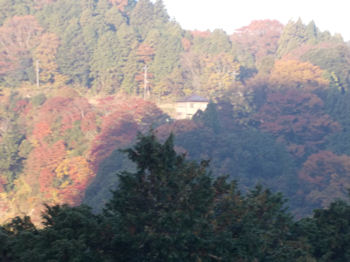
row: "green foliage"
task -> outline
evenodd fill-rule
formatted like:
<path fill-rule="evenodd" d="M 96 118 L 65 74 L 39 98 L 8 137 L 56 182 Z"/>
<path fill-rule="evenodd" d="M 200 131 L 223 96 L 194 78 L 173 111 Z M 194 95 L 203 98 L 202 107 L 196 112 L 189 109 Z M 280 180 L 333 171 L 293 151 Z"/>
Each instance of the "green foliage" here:
<path fill-rule="evenodd" d="M 136 5 L 133 9 L 130 14 L 130 25 L 133 26 L 138 36 L 141 40 L 145 39 L 148 33 L 153 27 L 158 25 L 154 25 L 154 7 L 151 1 L 149 0 L 139 0 Z"/>
<path fill-rule="evenodd" d="M 5 226 L 8 236 L 9 247 L 6 254 L 14 261 L 42 262 L 47 261 L 105 261 L 102 254 L 99 249 L 103 244 L 101 237 L 102 233 L 99 230 L 99 222 L 96 216 L 91 213 L 89 208 L 84 206 L 77 207 L 59 206 L 46 206 L 46 210 L 43 214 L 44 224 L 44 228 L 39 230 L 35 228 L 28 217 L 22 218 L 16 218 L 10 223 Z"/>
<path fill-rule="evenodd" d="M 231 43 L 228 37 L 224 31 L 219 29 L 215 29 L 208 37 L 196 36 L 194 36 L 193 43 L 193 50 L 200 53 L 209 54 L 217 54 L 225 52 L 229 52 L 231 49 Z"/>
<path fill-rule="evenodd" d="M 303 60 L 307 60 L 325 70 L 328 72 L 328 76 L 335 86 L 334 87 L 338 89 L 348 90 L 350 83 L 350 68 L 349 64 L 350 58 L 350 51 L 349 47 L 343 44 L 338 44 L 322 48 L 318 48 L 312 49 L 303 55 L 302 58 Z"/>
<path fill-rule="evenodd" d="M 86 150 L 88 146 L 88 142 L 84 136 L 84 135 L 80 127 L 81 127 L 81 123 L 80 121 L 76 121 L 73 125 L 73 127 L 69 129 L 66 130 L 64 135 L 63 136 L 65 143 L 66 141 L 67 148 L 70 152 L 70 156 L 81 156 Z"/>
<path fill-rule="evenodd" d="M 100 164 L 95 178 L 85 192 L 83 203 L 92 207 L 95 212 L 100 212 L 109 199 L 111 199 L 112 195 L 112 190 L 115 190 L 117 188 L 119 180 L 116 174 L 124 170 L 134 170 L 135 168 L 131 161 L 126 157 L 124 153 L 120 152 L 120 150 L 116 150 Z"/>
<path fill-rule="evenodd" d="M 0 230 L 1 250 L 3 257 L 17 261 L 209 261 L 312 261 L 305 246 L 306 242 L 298 239 L 299 235 L 295 233 L 293 220 L 284 206 L 285 202 L 281 194 L 275 194 L 258 186 L 243 196 L 237 189 L 236 182 L 227 182 L 226 177 L 213 178 L 207 170 L 209 161 L 203 161 L 199 164 L 186 160 L 184 155 L 179 155 L 175 152 L 172 135 L 163 144 L 157 140 L 154 134 L 139 137 L 135 146 L 124 151 L 136 165 L 136 171 L 119 173 L 119 184 L 111 200 L 107 203 L 103 213 L 99 215 L 93 215 L 87 206 L 74 207 L 62 206 L 46 206 L 43 215 L 43 229 L 37 229 L 31 222 L 29 217 L 15 219 Z"/>
<path fill-rule="evenodd" d="M 228 242 L 220 244 L 224 247 L 230 247 L 225 253 L 224 261 L 300 261 L 305 261 L 307 254 L 304 244 L 291 234 L 294 224 L 291 217 L 286 211 L 284 207 L 285 199 L 279 194 L 274 194 L 268 190 L 263 190 L 260 185 L 248 192 L 246 196 L 242 196 L 236 189 L 235 183 L 221 185 L 221 190 L 225 189 L 224 197 L 220 198 L 216 206 L 216 226 L 220 236 L 230 238 L 230 246 Z"/>
<path fill-rule="evenodd" d="M 154 72 L 154 82 L 156 83 L 165 78 L 172 73 L 174 69 L 178 68 L 180 65 L 180 52 L 182 51 L 181 36 L 181 29 L 175 24 L 169 24 L 165 29 L 163 34 L 161 35 L 160 40 L 157 44 L 154 59 L 154 61 L 149 69 Z M 161 96 L 165 93 L 160 87 L 157 91 L 157 85 L 154 89 L 155 93 Z"/>
<path fill-rule="evenodd" d="M 212 179 L 205 170 L 207 162 L 203 162 L 199 165 L 185 160 L 183 156 L 178 156 L 173 148 L 173 138 L 169 137 L 164 144 L 160 144 L 153 135 L 138 138 L 138 142 L 134 148 L 125 150 L 130 159 L 136 163 L 138 170 L 134 173 L 124 172 L 119 175 L 119 184 L 118 189 L 114 191 L 112 200 L 106 205 L 105 214 L 114 224 L 113 230 L 117 233 L 111 243 L 114 257 L 122 256 L 122 261 L 191 261 L 207 257 L 209 254 L 200 254 L 200 250 L 204 251 L 205 245 L 209 240 L 210 228 L 208 218 L 209 207 L 213 204 L 214 192 L 211 187 Z"/>
<path fill-rule="evenodd" d="M 228 124 L 232 115 L 228 118 L 222 118 L 228 113 L 222 110 L 215 112 L 214 105 L 209 105 L 207 109 L 203 114 L 198 114 L 195 119 L 199 124 L 199 128 L 178 134 L 176 140 L 176 144 L 186 150 L 191 158 L 198 160 L 201 159 L 209 159 L 215 174 L 228 174 L 230 178 L 238 180 L 243 188 L 249 188 L 258 183 L 262 183 L 264 185 L 283 192 L 289 196 L 296 190 L 296 184 L 293 178 L 295 170 L 295 164 L 283 145 L 278 144 L 272 136 L 261 132 L 253 128 L 245 128 L 233 127 Z"/>
<path fill-rule="evenodd" d="M 328 137 L 327 148 L 331 149 L 334 153 L 350 155 L 350 143 L 349 145 L 350 137 L 350 119 L 349 114 L 350 106 L 348 102 L 350 97 L 350 92 L 342 93 L 337 90 L 333 90 L 332 92 L 329 92 L 326 98 L 325 105 L 326 109 L 331 116 L 340 123 L 341 127 L 341 131 Z"/>
<path fill-rule="evenodd" d="M 0 0 L 0 24 L 4 24 L 3 23 L 6 19 L 15 15 L 20 16 L 27 15 L 32 13 L 34 8 L 33 1 L 27 0 Z"/>
<path fill-rule="evenodd" d="M 322 32 L 318 29 L 312 20 L 308 25 L 303 24 L 300 18 L 295 22 L 290 20 L 284 28 L 283 32 L 279 41 L 279 46 L 277 52 L 278 57 L 281 57 L 287 54 L 293 50 L 305 44 L 316 44 L 322 42 L 330 41 L 339 42 L 338 38 L 330 36 L 329 32 Z"/>
<path fill-rule="evenodd" d="M 0 172 L 2 176 L 5 176 L 5 179 L 8 190 L 12 188 L 13 182 L 18 176 L 22 170 L 23 166 L 23 159 L 20 155 L 20 145 L 24 139 L 24 135 L 20 133 L 17 127 L 12 127 L 7 133 L 3 135 L 0 145 L 0 153 L 1 157 L 0 162 Z"/>
<path fill-rule="evenodd" d="M 77 20 L 72 19 L 65 31 L 62 38 L 62 44 L 58 51 L 58 57 L 57 62 L 62 73 L 69 76 L 69 82 L 72 83 L 81 84 L 87 86 L 89 85 L 89 74 L 90 70 L 89 63 L 90 55 L 82 34 L 82 30 Z"/>
<path fill-rule="evenodd" d="M 5 189 L 9 191 L 9 190 L 13 189 L 14 184 L 13 183 L 15 179 L 19 176 L 22 171 L 24 165 L 23 161 L 26 159 L 27 155 L 31 149 L 30 145 L 26 144 L 29 142 L 25 138 L 25 134 L 21 128 L 21 126 L 18 122 L 18 114 L 15 113 L 14 110 L 16 103 L 19 99 L 14 93 L 10 99 L 10 103 L 7 105 L 2 105 L 1 111 L 0 122 L 2 128 L 0 132 L 0 177 L 5 185 Z"/>
<path fill-rule="evenodd" d="M 205 109 L 204 113 L 203 111 L 198 111 L 194 117 L 193 116 L 194 121 L 201 122 L 207 127 L 213 130 L 215 132 L 213 133 L 218 133 L 221 131 L 221 127 L 218 114 L 217 109 L 216 110 L 217 105 L 211 102 L 207 105 L 206 111 Z"/>
<path fill-rule="evenodd" d="M 191 261 L 199 258 L 203 261 L 220 260 L 255 261 L 295 261 L 308 252 L 301 246 L 309 244 L 293 235 L 293 223 L 283 207 L 283 198 L 269 191 L 250 188 L 258 183 L 291 197 L 292 210 L 311 210 L 315 201 L 327 199 L 327 205 L 347 184 L 347 173 L 335 167 L 336 174 L 320 168 L 316 161 L 308 163 L 310 174 L 319 173 L 319 177 L 331 177 L 325 191 L 320 184 L 307 185 L 301 177 L 302 168 L 310 154 L 317 156 L 323 150 L 331 150 L 325 155 L 346 161 L 348 156 L 338 156 L 333 153 L 350 155 L 349 60 L 349 49 L 341 38 L 319 30 L 313 22 L 306 25 L 299 21 L 287 23 L 280 38 L 282 25 L 275 21 L 257 21 L 229 37 L 223 30 L 186 32 L 175 22 L 170 20 L 162 1 L 82 0 L 0 0 L 0 40 L 7 40 L 0 47 L 0 81 L 5 87 L 0 95 L 0 212 L 32 212 L 38 218 L 38 206 L 43 198 L 61 203 L 66 200 L 78 205 L 88 184 L 85 201 L 98 212 L 112 196 L 107 217 L 92 217 L 90 223 L 108 240 L 98 251 L 83 239 L 93 237 L 79 231 L 76 242 L 64 234 L 73 223 L 64 225 L 50 236 L 41 234 L 55 225 L 44 225 L 44 231 L 30 228 L 28 219 L 16 219 L 9 230 L 2 228 L 0 232 L 1 253 L 10 261 L 9 248 L 19 235 L 22 240 L 15 245 L 25 247 L 27 253 L 18 253 L 23 261 L 71 260 L 83 261 L 102 260 L 108 255 L 110 260 Z M 125 93 L 143 96 L 144 65 L 148 66 L 148 82 L 153 100 L 174 99 L 194 92 L 221 103 L 217 105 L 209 104 L 206 112 L 197 114 L 193 121 L 177 121 L 172 124 L 177 135 L 176 146 L 194 160 L 210 159 L 214 177 L 222 173 L 229 175 L 228 180 L 237 179 L 244 194 L 240 194 L 235 183 L 219 182 L 209 175 L 204 162 L 198 165 L 175 154 L 170 138 L 164 145 L 151 136 L 140 138 L 138 146 L 126 152 L 140 165 L 135 172 L 135 165 L 118 151 L 113 152 L 115 145 L 124 146 L 133 140 L 137 129 L 146 130 L 160 115 L 152 110 L 146 117 L 139 112 L 147 110 L 140 101 L 121 104 L 111 102 L 102 96 Z M 50 209 L 47 217 L 80 216 L 84 222 L 90 211 L 58 207 Z M 35 62 L 40 54 L 48 60 L 39 64 L 43 90 L 35 90 Z M 130 216 L 121 212 L 126 205 L 122 200 L 144 205 L 131 210 Z M 34 42 L 22 49 L 23 38 L 17 38 L 20 31 Z M 6 95 L 16 87 L 27 99 Z M 84 94 L 89 91 L 89 101 L 71 99 L 79 93 Z M 191 204 L 175 200 L 169 204 L 167 199 L 183 195 Z M 53 252 L 47 243 L 57 236 L 59 240 Z M 72 92 L 57 88 L 69 84 L 77 90 Z M 222 213 L 230 222 L 218 225 Z M 219 212 L 218 202 L 231 208 Z M 113 174 L 124 169 L 128 170 L 119 177 Z M 110 114 L 115 109 L 131 112 Z M 138 218 L 140 222 L 139 228 L 132 226 Z M 30 246 L 33 239 L 42 246 Z M 141 192 L 130 188 L 137 183 Z M 317 74 L 310 74 L 307 68 L 317 70 Z M 322 88 L 315 87 L 313 81 L 322 84 Z M 90 254 L 91 258 L 83 257 L 80 252 Z M 272 91 L 277 82 L 280 91 Z M 39 252 L 42 247 L 52 253 Z M 218 189 L 222 194 L 212 196 Z M 171 223 L 181 225 L 177 229 Z M 321 255 L 325 261 L 330 257 Z M 275 63 L 277 57 L 284 58 Z M 167 129 L 169 124 L 159 128 Z"/>
<path fill-rule="evenodd" d="M 41 93 L 37 95 L 32 98 L 31 99 L 32 104 L 37 107 L 37 106 L 41 106 L 46 101 L 46 97 L 45 94 Z"/>
<path fill-rule="evenodd" d="M 58 0 L 60 1 L 52 1 L 52 3 L 44 5 L 42 9 L 38 11 L 37 16 L 41 24 L 51 32 L 58 34 L 59 36 L 63 36 L 67 30 L 70 31 L 71 29 L 69 28 L 74 21 L 75 20 L 80 17 L 82 10 L 82 6 L 80 1 Z"/>
<path fill-rule="evenodd" d="M 334 202 L 326 209 L 321 209 L 315 210 L 312 218 L 305 218 L 298 222 L 297 227 L 298 234 L 308 239 L 309 243 L 311 246 L 311 252 L 317 261 L 323 262 L 324 261 L 335 261 L 333 262 L 348 261 L 350 257 L 349 249 L 350 227 L 349 221 L 350 217 L 350 207 L 348 203 L 339 200 Z"/>

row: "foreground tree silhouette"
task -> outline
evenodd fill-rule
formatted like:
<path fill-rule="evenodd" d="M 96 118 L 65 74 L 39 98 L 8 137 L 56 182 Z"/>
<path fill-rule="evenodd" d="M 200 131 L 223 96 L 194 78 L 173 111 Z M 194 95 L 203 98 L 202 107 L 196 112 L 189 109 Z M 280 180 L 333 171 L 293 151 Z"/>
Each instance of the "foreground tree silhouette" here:
<path fill-rule="evenodd" d="M 113 226 L 113 232 L 118 232 L 113 237 L 111 248 L 114 257 L 126 261 L 195 261 L 214 255 L 209 253 L 213 232 L 210 221 L 212 207 L 214 202 L 214 191 L 212 185 L 212 178 L 206 170 L 208 162 L 202 161 L 199 165 L 193 162 L 186 161 L 184 155 L 177 155 L 174 148 L 172 135 L 163 144 L 159 143 L 153 134 L 146 136 L 140 136 L 134 148 L 125 150 L 131 160 L 137 165 L 136 173 L 122 172 L 119 176 L 120 181 L 119 187 L 113 194 L 113 199 L 107 204 L 104 214 Z"/>
<path fill-rule="evenodd" d="M 120 261 L 295 261 L 305 258 L 307 252 L 303 249 L 303 244 L 292 233 L 294 222 L 284 206 L 285 201 L 281 194 L 275 194 L 268 190 L 264 190 L 259 186 L 244 195 L 238 191 L 236 181 L 228 182 L 226 177 L 213 178 L 208 170 L 208 161 L 203 161 L 199 164 L 185 159 L 185 155 L 179 155 L 175 152 L 172 134 L 162 145 L 157 139 L 153 133 L 145 136 L 139 136 L 136 145 L 132 148 L 125 150 L 129 157 L 136 165 L 136 172 L 122 172 L 119 176 L 119 187 L 113 193 L 113 197 L 104 210 L 105 225 L 111 226 L 111 233 L 110 244 L 108 253 L 115 259 Z"/>

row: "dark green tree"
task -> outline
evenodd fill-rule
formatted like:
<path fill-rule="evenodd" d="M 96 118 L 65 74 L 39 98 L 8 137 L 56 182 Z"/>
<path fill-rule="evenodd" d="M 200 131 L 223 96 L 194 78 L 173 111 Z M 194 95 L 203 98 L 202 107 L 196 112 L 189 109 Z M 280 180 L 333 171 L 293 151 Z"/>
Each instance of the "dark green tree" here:
<path fill-rule="evenodd" d="M 130 25 L 134 27 L 137 33 L 141 40 L 145 39 L 148 33 L 154 26 L 154 6 L 150 0 L 139 0 L 136 5 L 132 10 L 130 14 Z"/>
<path fill-rule="evenodd" d="M 350 86 L 350 49 L 347 45 L 343 44 L 334 44 L 325 48 L 316 48 L 312 49 L 303 55 L 302 60 L 309 61 L 313 64 L 318 66 L 322 69 L 326 70 L 331 83 L 331 87 L 335 89 L 339 89 L 344 92 L 348 90 Z"/>
<path fill-rule="evenodd" d="M 217 54 L 225 52 L 230 52 L 231 50 L 231 42 L 228 36 L 223 30 L 217 29 L 212 32 L 213 33 L 208 32 L 208 37 L 196 36 L 194 36 L 193 42 L 193 46 L 192 48 L 195 52 L 207 54 Z"/>
<path fill-rule="evenodd" d="M 350 109 L 350 105 L 348 102 L 350 98 L 350 92 L 342 93 L 340 90 L 332 90 L 328 91 L 325 100 L 325 107 L 328 112 L 327 113 L 340 124 L 341 128 L 340 131 L 335 134 L 330 135 L 327 139 L 327 148 L 334 152 L 338 154 L 343 154 L 350 155 L 350 114 L 349 116 Z"/>
<path fill-rule="evenodd" d="M 342 39 L 340 39 L 336 36 L 332 37 L 328 32 L 322 32 L 318 29 L 312 20 L 308 25 L 303 24 L 302 20 L 300 18 L 295 22 L 290 20 L 285 27 L 281 36 L 279 40 L 279 46 L 277 52 L 277 56 L 281 57 L 287 54 L 291 51 L 298 48 L 304 44 L 309 44 L 313 45 L 317 44 L 321 42 L 329 41 L 336 42 L 342 42 Z"/>
<path fill-rule="evenodd" d="M 23 126 L 19 125 L 19 119 L 20 115 L 15 111 L 16 103 L 21 99 L 14 93 L 12 93 L 8 104 L 4 104 L 0 106 L 0 127 L 0 178 L 5 184 L 5 189 L 8 191 L 13 189 L 13 183 L 15 179 L 19 176 L 22 171 L 25 159 L 27 155 L 31 149 L 27 140 L 26 139 L 26 135 L 23 130 Z"/>
<path fill-rule="evenodd" d="M 324 262 L 328 261 L 341 262 L 350 260 L 350 207 L 348 203 L 341 200 L 336 200 L 326 209 L 321 209 L 315 210 L 312 218 L 307 218 L 303 219 L 297 223 L 297 234 L 308 239 L 308 241 L 311 247 L 311 252 L 317 261 Z"/>
<path fill-rule="evenodd" d="M 208 127 L 213 130 L 215 134 L 216 134 L 220 133 L 221 129 L 221 127 L 217 110 L 216 107 L 218 106 L 212 102 L 210 102 L 207 106 L 206 110 L 204 112 L 202 111 L 198 111 L 193 118 L 195 120 L 193 121 L 201 122 L 207 127 Z"/>
<path fill-rule="evenodd" d="M 89 77 L 90 69 L 89 63 L 90 59 L 90 55 L 88 47 L 85 42 L 81 27 L 77 19 L 72 19 L 70 23 L 67 27 L 63 35 L 62 39 L 62 43 L 58 51 L 57 60 L 58 65 L 61 72 L 69 77 L 69 82 L 86 86 L 88 86 L 90 81 Z"/>
<path fill-rule="evenodd" d="M 34 2 L 29 0 L 0 0 L 0 24 L 1 26 L 6 19 L 15 15 L 18 16 L 22 16 L 30 14 L 32 14 L 34 10 Z"/>
<path fill-rule="evenodd" d="M 4 227 L 7 238 L 8 247 L 7 248 L 7 256 L 11 258 L 9 261 L 43 262 L 48 261 L 75 261 L 79 262 L 108 261 L 103 252 L 103 246 L 105 243 L 104 234 L 101 230 L 99 219 L 91 213 L 90 208 L 83 206 L 78 207 L 58 206 L 47 206 L 43 216 L 44 229 L 37 229 L 32 223 L 29 217 L 21 218 L 17 217 Z M 0 242 L 1 240 L 1 232 L 0 234 Z"/>
<path fill-rule="evenodd" d="M 154 4 L 154 12 L 156 23 L 161 24 L 159 25 L 167 23 L 169 20 L 169 16 L 164 5 L 163 0 L 157 0 Z"/>
<path fill-rule="evenodd" d="M 258 186 L 248 192 L 246 196 L 242 195 L 237 189 L 236 182 L 228 183 L 222 179 L 218 179 L 214 185 L 219 196 L 216 197 L 217 201 L 215 207 L 215 224 L 216 236 L 219 240 L 222 253 L 221 257 L 223 261 L 313 261 L 308 259 L 309 255 L 304 242 L 300 241 L 297 236 L 292 234 L 294 224 L 290 215 L 286 210 L 285 203 L 286 201 L 280 193 L 273 193 L 269 190 L 265 190 L 260 186 Z"/>
<path fill-rule="evenodd" d="M 84 5 L 80 1 L 58 0 L 60 1 L 52 1 L 52 3 L 44 5 L 44 7 L 36 12 L 36 16 L 42 26 L 46 28 L 49 32 L 53 32 L 59 36 L 62 36 L 66 30 L 73 21 L 77 19 L 81 16 L 82 9 Z"/>
<path fill-rule="evenodd" d="M 119 185 L 117 190 L 113 192 L 113 198 L 107 205 L 104 211 L 107 221 L 113 225 L 114 236 L 111 245 L 112 256 L 121 261 L 198 261 L 196 260 L 208 261 L 210 250 L 208 246 L 211 240 L 210 211 L 213 204 L 214 196 L 211 177 L 206 170 L 207 162 L 203 162 L 199 165 L 193 162 L 187 161 L 184 156 L 176 154 L 173 147 L 173 139 L 171 135 L 162 145 L 152 134 L 147 136 L 140 136 L 136 145 L 132 148 L 125 150 L 131 160 L 136 163 L 138 170 L 134 173 L 124 172 L 119 175 Z"/>
<path fill-rule="evenodd" d="M 0 144 L 0 172 L 1 176 L 5 176 L 7 190 L 11 190 L 13 186 L 13 182 L 18 176 L 22 170 L 23 166 L 23 162 L 24 158 L 20 153 L 20 147 L 25 138 L 25 134 L 21 133 L 19 128 L 16 124 L 12 125 L 11 125 L 7 131 L 2 136 Z"/>

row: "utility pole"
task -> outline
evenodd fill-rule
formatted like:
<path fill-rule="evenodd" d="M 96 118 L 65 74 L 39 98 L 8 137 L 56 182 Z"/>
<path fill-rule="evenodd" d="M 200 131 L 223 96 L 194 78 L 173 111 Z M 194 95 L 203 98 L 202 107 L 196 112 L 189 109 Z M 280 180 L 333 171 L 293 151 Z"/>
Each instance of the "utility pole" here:
<path fill-rule="evenodd" d="M 36 60 L 36 83 L 38 90 L 40 87 L 39 72 L 40 71 L 39 64 L 39 60 Z"/>
<path fill-rule="evenodd" d="M 144 92 L 143 97 L 144 95 L 144 99 L 148 99 L 150 96 L 150 90 L 148 84 L 149 83 L 148 78 L 148 67 L 146 64 L 144 67 L 144 90 L 143 90 Z"/>

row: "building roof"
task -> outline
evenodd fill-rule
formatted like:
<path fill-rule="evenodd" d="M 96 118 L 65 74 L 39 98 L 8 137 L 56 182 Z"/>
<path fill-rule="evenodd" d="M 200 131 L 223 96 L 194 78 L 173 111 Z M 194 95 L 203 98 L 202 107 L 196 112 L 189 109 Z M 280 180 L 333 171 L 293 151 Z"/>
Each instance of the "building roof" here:
<path fill-rule="evenodd" d="M 176 101 L 178 102 L 209 102 L 209 100 L 205 98 L 195 94 L 194 94 L 192 95 L 191 95 L 187 97 L 183 98 L 179 100 Z"/>

